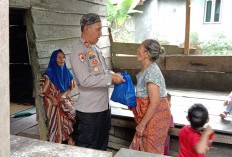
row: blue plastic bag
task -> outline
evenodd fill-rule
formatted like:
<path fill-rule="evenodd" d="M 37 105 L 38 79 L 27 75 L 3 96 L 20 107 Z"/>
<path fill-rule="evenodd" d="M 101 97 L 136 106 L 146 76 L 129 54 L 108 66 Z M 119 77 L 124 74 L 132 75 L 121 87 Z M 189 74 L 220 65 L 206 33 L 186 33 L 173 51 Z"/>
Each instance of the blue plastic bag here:
<path fill-rule="evenodd" d="M 119 84 L 114 84 L 114 88 L 113 92 L 111 96 L 111 100 L 115 102 L 119 102 L 120 103 L 128 106 L 133 108 L 136 107 L 136 102 L 135 89 L 131 79 L 130 75 L 127 74 L 127 71 L 125 71 L 123 75 L 122 73 L 124 80 L 125 78 L 126 82 Z"/>

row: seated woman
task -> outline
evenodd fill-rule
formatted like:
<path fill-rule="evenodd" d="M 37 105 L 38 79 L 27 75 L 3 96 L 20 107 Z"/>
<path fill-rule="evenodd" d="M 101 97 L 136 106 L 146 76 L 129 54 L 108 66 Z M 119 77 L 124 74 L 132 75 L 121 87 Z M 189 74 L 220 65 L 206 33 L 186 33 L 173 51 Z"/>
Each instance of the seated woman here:
<path fill-rule="evenodd" d="M 227 100 L 224 102 L 224 106 L 226 106 L 226 108 L 224 112 L 220 114 L 220 116 L 222 119 L 226 118 L 228 114 L 232 115 L 232 91 L 228 96 Z"/>
<path fill-rule="evenodd" d="M 137 105 L 136 108 L 132 108 L 135 119 L 137 123 L 136 132 L 133 140 L 130 146 L 130 149 L 159 154 L 164 154 L 164 146 L 165 142 L 168 132 L 170 124 L 171 116 L 169 103 L 167 99 L 167 94 L 165 82 L 164 78 L 158 66 L 155 62 L 159 57 L 160 54 L 164 53 L 164 49 L 161 49 L 160 44 L 154 40 L 150 39 L 144 41 L 140 46 L 137 51 L 137 61 L 142 62 L 142 67 L 141 71 L 137 74 L 136 101 Z"/>
<path fill-rule="evenodd" d="M 48 120 L 49 132 L 49 141 L 59 143 L 64 143 L 74 145 L 74 141 L 72 137 L 73 127 L 75 120 L 75 110 L 73 107 L 73 100 L 67 94 L 74 88 L 74 84 L 73 75 L 66 66 L 65 60 L 65 56 L 62 50 L 60 49 L 53 52 L 51 56 L 48 68 L 45 73 L 42 77 L 40 83 L 40 89 L 39 93 L 41 97 L 42 96 L 46 106 L 46 112 Z"/>

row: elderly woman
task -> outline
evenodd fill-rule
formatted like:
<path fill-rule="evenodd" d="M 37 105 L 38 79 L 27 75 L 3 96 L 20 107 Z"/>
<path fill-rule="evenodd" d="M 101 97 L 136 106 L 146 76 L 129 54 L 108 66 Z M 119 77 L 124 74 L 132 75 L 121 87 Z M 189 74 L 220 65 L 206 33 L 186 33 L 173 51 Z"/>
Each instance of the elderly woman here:
<path fill-rule="evenodd" d="M 142 62 L 142 67 L 141 71 L 137 75 L 137 80 L 136 99 L 137 107 L 132 109 L 135 119 L 137 123 L 136 132 L 133 140 L 130 146 L 130 149 L 159 154 L 164 154 L 164 146 L 165 140 L 167 136 L 170 123 L 170 116 L 171 118 L 170 107 L 167 98 L 167 93 L 164 79 L 162 74 L 158 66 L 155 61 L 158 59 L 160 54 L 164 53 L 164 51 L 156 40 L 149 39 L 144 41 L 140 46 L 137 51 L 137 61 Z"/>
<path fill-rule="evenodd" d="M 74 145 L 74 141 L 72 137 L 73 127 L 75 120 L 75 110 L 71 107 L 73 107 L 73 100 L 67 94 L 74 88 L 74 84 L 73 75 L 66 66 L 65 60 L 65 56 L 62 50 L 60 49 L 53 52 L 51 56 L 48 68 L 45 73 L 42 77 L 40 83 L 40 89 L 39 93 L 43 98 L 44 102 L 46 106 L 46 112 L 48 120 L 49 132 L 49 141 L 59 143 L 63 143 L 67 144 Z"/>

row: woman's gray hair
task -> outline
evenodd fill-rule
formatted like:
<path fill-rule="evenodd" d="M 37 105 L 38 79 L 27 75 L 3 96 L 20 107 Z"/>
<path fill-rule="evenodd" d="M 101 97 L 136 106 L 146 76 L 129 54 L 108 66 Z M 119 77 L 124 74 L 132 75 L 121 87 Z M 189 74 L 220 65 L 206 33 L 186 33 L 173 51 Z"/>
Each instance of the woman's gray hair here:
<path fill-rule="evenodd" d="M 151 55 L 150 59 L 154 62 L 155 61 L 159 58 L 159 55 L 165 53 L 165 51 L 163 47 L 161 47 L 158 41 L 152 39 L 149 39 L 145 40 L 145 48 L 148 52 L 149 50 L 150 55 Z"/>

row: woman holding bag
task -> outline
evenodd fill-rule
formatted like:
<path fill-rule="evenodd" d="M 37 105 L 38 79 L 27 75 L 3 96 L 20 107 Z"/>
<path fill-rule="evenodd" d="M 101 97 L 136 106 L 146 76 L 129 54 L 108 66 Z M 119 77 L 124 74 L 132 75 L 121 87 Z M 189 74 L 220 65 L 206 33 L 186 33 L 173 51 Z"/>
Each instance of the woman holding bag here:
<path fill-rule="evenodd" d="M 137 80 L 136 99 L 137 107 L 132 109 L 135 119 L 137 123 L 136 132 L 133 140 L 130 146 L 130 149 L 159 154 L 164 154 L 164 146 L 165 140 L 167 136 L 170 123 L 170 118 L 171 116 L 170 111 L 170 107 L 167 98 L 167 93 L 164 79 L 162 74 L 158 66 L 155 61 L 158 59 L 160 54 L 164 53 L 164 51 L 156 40 L 150 39 L 143 41 L 137 51 L 137 61 L 142 62 L 142 67 L 141 71 L 137 75 Z"/>

